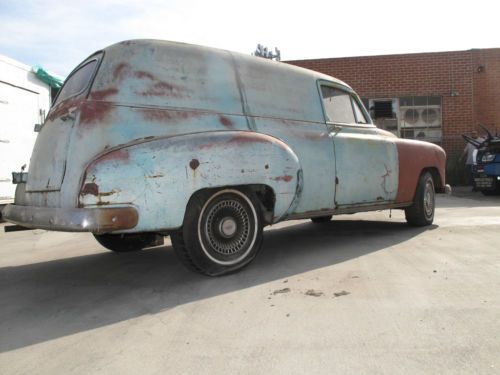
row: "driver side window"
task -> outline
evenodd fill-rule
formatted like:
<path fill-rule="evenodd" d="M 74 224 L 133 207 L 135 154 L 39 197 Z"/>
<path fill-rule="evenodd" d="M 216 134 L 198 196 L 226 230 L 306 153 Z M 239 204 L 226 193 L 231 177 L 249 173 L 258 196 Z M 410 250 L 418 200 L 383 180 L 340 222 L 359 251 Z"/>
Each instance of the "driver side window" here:
<path fill-rule="evenodd" d="M 358 124 L 368 124 L 367 120 L 355 98 L 350 93 L 334 87 L 328 86 L 321 86 L 322 98 L 327 122 L 335 123 Z"/>
<path fill-rule="evenodd" d="M 349 93 L 330 86 L 321 86 L 322 95 L 323 101 L 327 122 L 340 123 L 356 123 L 351 102 L 351 97 Z"/>

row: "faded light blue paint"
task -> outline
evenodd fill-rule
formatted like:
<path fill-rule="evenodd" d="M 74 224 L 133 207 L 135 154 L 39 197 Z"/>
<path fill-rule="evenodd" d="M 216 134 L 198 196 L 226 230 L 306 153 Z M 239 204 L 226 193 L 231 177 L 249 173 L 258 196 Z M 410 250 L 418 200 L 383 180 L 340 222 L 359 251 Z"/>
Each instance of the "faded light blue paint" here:
<path fill-rule="evenodd" d="M 115 44 L 88 58 L 80 66 L 91 60 L 98 62 L 84 89 L 53 107 L 38 137 L 33 154 L 26 187 L 19 185 L 16 203 L 26 206 L 63 208 L 132 206 L 138 208 L 139 220 L 137 227 L 126 231 L 156 231 L 177 228 L 182 225 L 187 203 L 192 194 L 200 189 L 245 185 L 265 185 L 272 189 L 275 199 L 272 221 L 327 212 L 334 213 L 337 208 L 393 202 L 398 190 L 398 157 L 395 139 L 371 125 L 360 127 L 343 126 L 339 132 L 326 123 L 317 83 L 325 82 L 353 93 L 350 87 L 334 78 L 285 64 L 230 52 L 172 42 L 138 40 Z"/>

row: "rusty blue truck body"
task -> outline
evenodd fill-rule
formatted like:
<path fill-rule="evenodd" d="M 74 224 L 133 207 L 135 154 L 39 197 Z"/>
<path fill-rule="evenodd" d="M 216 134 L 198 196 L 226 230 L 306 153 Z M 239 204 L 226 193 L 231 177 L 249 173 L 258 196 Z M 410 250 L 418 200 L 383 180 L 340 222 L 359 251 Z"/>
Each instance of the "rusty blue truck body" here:
<path fill-rule="evenodd" d="M 400 139 L 375 127 L 358 97 L 348 85 L 332 77 L 282 63 L 222 50 L 165 41 L 133 40 L 112 45 L 90 56 L 73 71 L 56 99 L 38 136 L 27 176 L 18 185 L 14 204 L 6 207 L 3 213 L 6 220 L 26 227 L 68 231 L 90 231 L 101 241 L 112 239 L 114 244 L 106 247 L 116 251 L 143 235 L 163 235 L 175 233 L 174 247 L 181 248 L 181 258 L 194 269 L 209 274 L 221 274 L 241 267 L 249 262 L 258 250 L 248 250 L 247 246 L 260 247 L 258 234 L 263 226 L 284 220 L 306 218 L 326 219 L 335 214 L 391 208 L 406 208 L 409 222 L 418 225 L 428 224 L 433 218 L 411 220 L 422 210 L 434 213 L 434 192 L 444 192 L 445 153 L 440 147 L 427 143 Z M 195 244 L 189 244 L 189 219 L 197 211 L 199 218 L 191 220 L 200 237 Z M 203 241 L 216 247 L 208 252 Z M 212 210 L 204 223 L 204 210 Z M 241 249 L 233 243 L 246 242 Z M 149 238 L 140 245 L 152 243 Z"/>

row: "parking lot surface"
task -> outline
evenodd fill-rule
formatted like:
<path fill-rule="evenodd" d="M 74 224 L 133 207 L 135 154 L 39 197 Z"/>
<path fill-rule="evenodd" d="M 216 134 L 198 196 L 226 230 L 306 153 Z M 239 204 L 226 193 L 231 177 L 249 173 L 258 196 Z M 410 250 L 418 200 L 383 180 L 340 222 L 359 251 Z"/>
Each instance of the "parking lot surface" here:
<path fill-rule="evenodd" d="M 168 240 L 164 246 L 136 253 L 114 254 L 101 247 L 90 234 L 58 233 L 39 230 L 0 234 L 0 374 L 89 374 L 93 373 L 126 374 L 211 374 L 420 373 L 497 374 L 500 370 L 500 197 L 485 197 L 458 189 L 454 196 L 439 196 L 434 226 L 413 229 L 405 224 L 403 211 L 388 211 L 337 216 L 328 224 L 314 224 L 307 220 L 281 223 L 265 231 L 263 249 L 255 261 L 241 272 L 221 278 L 208 278 L 185 270 L 177 260 Z"/>

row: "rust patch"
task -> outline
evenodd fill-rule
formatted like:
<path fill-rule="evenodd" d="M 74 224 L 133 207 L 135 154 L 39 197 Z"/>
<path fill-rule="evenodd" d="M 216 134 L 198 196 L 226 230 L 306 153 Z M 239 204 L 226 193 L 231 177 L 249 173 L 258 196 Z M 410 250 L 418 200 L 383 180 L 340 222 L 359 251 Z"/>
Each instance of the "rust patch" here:
<path fill-rule="evenodd" d="M 127 63 L 120 63 L 114 68 L 113 72 L 113 76 L 114 80 L 120 81 L 122 80 L 129 74 L 130 70 L 131 69 L 129 64 Z"/>
<path fill-rule="evenodd" d="M 184 96 L 179 88 L 168 83 L 160 81 L 155 83 L 151 85 L 144 91 L 138 92 L 139 95 L 144 96 L 163 96 L 177 98 L 183 98 Z"/>
<path fill-rule="evenodd" d="M 289 175 L 283 175 L 285 176 L 280 176 L 272 178 L 272 180 L 276 181 L 280 181 L 289 182 L 293 179 L 293 176 Z"/>
<path fill-rule="evenodd" d="M 134 71 L 134 76 L 140 79 L 144 79 L 155 80 L 155 79 L 154 75 L 149 72 L 143 71 L 136 71 L 135 73 Z"/>
<path fill-rule="evenodd" d="M 120 192 L 120 190 L 116 189 L 111 190 L 113 191 L 107 192 L 102 192 L 98 194 L 98 196 L 99 198 L 105 196 L 110 196 L 112 195 Z"/>
<path fill-rule="evenodd" d="M 78 108 L 82 103 L 83 102 L 83 98 L 81 97 L 77 97 L 79 98 L 73 98 L 66 100 L 52 108 L 47 117 L 48 120 L 53 120 L 62 116 L 68 114 L 69 110 L 73 108 L 79 109 Z"/>
<path fill-rule="evenodd" d="M 91 96 L 90 94 L 91 99 L 96 100 L 104 100 L 108 98 L 109 96 L 116 95 L 118 92 L 119 91 L 115 88 L 111 88 L 104 90 L 100 90 L 91 92 Z"/>
<path fill-rule="evenodd" d="M 184 88 L 161 80 L 151 73 L 144 71 L 134 71 L 134 76 L 139 79 L 149 81 L 149 82 L 144 90 L 136 92 L 138 94 L 142 96 L 161 96 L 177 98 L 182 98 L 187 96 L 187 90 Z"/>
<path fill-rule="evenodd" d="M 99 188 L 98 185 L 92 182 L 93 183 L 88 183 L 84 184 L 82 189 L 81 190 L 80 195 L 91 195 L 98 196 L 99 192 Z"/>
<path fill-rule="evenodd" d="M 436 167 L 439 171 L 442 181 L 444 181 L 444 159 L 436 159 L 435 152 L 437 146 L 414 141 L 397 139 L 396 144 L 398 152 L 399 169 L 398 184 L 398 190 L 396 200 L 397 203 L 402 202 L 408 202 L 413 200 L 419 178 L 422 170 L 427 167 Z"/>
<path fill-rule="evenodd" d="M 123 149 L 119 149 L 106 154 L 101 157 L 96 161 L 101 162 L 110 160 L 111 161 L 117 160 L 120 161 L 128 161 L 129 159 L 129 155 L 128 151 Z"/>
<path fill-rule="evenodd" d="M 269 143 L 268 139 L 262 135 L 258 133 L 253 133 L 249 135 L 243 133 L 241 134 L 236 135 L 229 139 L 228 143 L 245 144 L 267 143 Z"/>
<path fill-rule="evenodd" d="M 189 164 L 189 165 L 192 170 L 196 170 L 199 167 L 200 163 L 197 159 L 192 159 Z"/>
<path fill-rule="evenodd" d="M 145 120 L 162 122 L 167 121 L 174 121 L 185 120 L 189 118 L 198 117 L 202 115 L 198 112 L 194 111 L 175 111 L 164 109 L 140 109 L 140 111 Z"/>
<path fill-rule="evenodd" d="M 87 102 L 82 108 L 80 119 L 80 123 L 85 126 L 87 124 L 92 124 L 96 123 L 103 122 L 113 108 L 112 104 L 105 102 Z"/>
<path fill-rule="evenodd" d="M 224 127 L 233 129 L 234 127 L 233 121 L 229 118 L 225 116 L 221 115 L 219 117 L 219 121 Z"/>

